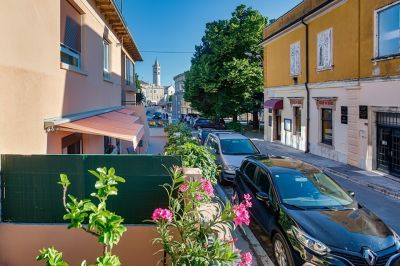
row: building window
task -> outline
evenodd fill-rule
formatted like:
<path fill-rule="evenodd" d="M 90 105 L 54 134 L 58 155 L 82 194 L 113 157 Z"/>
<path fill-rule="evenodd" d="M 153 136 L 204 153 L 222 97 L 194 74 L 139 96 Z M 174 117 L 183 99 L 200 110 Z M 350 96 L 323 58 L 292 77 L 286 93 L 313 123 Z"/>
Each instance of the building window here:
<path fill-rule="evenodd" d="M 290 73 L 292 76 L 296 76 L 300 75 L 300 42 L 297 42 L 290 45 Z"/>
<path fill-rule="evenodd" d="M 377 18 L 377 57 L 383 57 L 393 55 L 400 54 L 400 3 L 382 9 L 376 13 Z"/>
<path fill-rule="evenodd" d="M 332 109 L 328 109 L 322 108 L 321 121 L 322 119 L 322 137 L 321 142 L 328 145 L 332 145 L 333 143 L 332 139 L 333 140 L 332 121 Z"/>
<path fill-rule="evenodd" d="M 125 57 L 125 77 L 126 85 L 130 85 L 130 86 L 134 84 L 134 65 L 132 61 L 126 56 Z"/>
<path fill-rule="evenodd" d="M 81 67 L 81 25 L 82 16 L 79 11 L 74 8 L 67 0 L 62 0 L 61 3 L 60 28 L 60 56 L 61 62 L 72 66 L 77 68 Z"/>
<path fill-rule="evenodd" d="M 292 132 L 296 135 L 301 135 L 301 111 L 300 107 L 295 107 L 293 108 L 294 120 L 294 132 Z"/>
<path fill-rule="evenodd" d="M 103 78 L 106 80 L 110 80 L 110 44 L 107 40 L 103 39 Z"/>
<path fill-rule="evenodd" d="M 317 38 L 317 69 L 320 70 L 328 69 L 332 67 L 332 29 L 329 29 L 322 32 L 318 33 Z"/>

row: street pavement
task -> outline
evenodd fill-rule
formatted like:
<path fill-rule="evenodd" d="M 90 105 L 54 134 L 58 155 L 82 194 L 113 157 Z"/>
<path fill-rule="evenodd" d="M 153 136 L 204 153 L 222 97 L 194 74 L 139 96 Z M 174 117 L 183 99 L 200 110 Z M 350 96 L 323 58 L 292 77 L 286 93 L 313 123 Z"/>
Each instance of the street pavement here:
<path fill-rule="evenodd" d="M 302 160 L 308 163 L 312 164 L 321 168 L 347 190 L 354 191 L 356 200 L 364 206 L 373 212 L 400 235 L 400 181 L 383 176 L 335 161 L 311 154 L 307 154 L 301 151 L 276 143 L 267 142 L 255 134 L 247 134 L 262 153 L 271 154 L 281 156 L 286 156 Z"/>

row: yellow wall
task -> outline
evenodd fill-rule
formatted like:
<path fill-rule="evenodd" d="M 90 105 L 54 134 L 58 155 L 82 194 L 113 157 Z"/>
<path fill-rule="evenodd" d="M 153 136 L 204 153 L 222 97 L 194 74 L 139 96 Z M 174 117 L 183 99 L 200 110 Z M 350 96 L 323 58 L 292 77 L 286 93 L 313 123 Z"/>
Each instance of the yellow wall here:
<path fill-rule="evenodd" d="M 347 2 L 328 13 L 314 19 L 309 22 L 309 71 L 310 83 L 315 83 L 328 81 L 352 79 L 357 78 L 358 74 L 358 0 L 348 0 Z M 317 34 L 332 27 L 333 67 L 331 70 L 317 71 Z"/>
<path fill-rule="evenodd" d="M 301 65 L 301 73 L 298 78 L 298 84 L 305 82 L 305 26 L 298 26 L 296 29 L 273 41 L 264 47 L 264 63 L 265 69 L 264 74 L 265 86 L 270 87 L 288 85 L 293 85 L 294 83 L 293 79 L 290 74 L 290 44 L 300 41 L 300 45 L 301 57 L 300 61 Z"/>
<path fill-rule="evenodd" d="M 389 76 L 400 75 L 400 58 L 374 62 L 374 30 L 375 10 L 398 0 L 347 0 L 342 4 L 327 12 L 308 19 L 309 29 L 309 83 L 315 83 L 362 78 L 377 76 Z M 289 45 L 297 40 L 301 40 L 301 72 L 302 74 L 299 78 L 299 84 L 304 83 L 305 63 L 305 32 L 304 27 L 300 25 L 294 30 L 288 32 L 267 43 L 264 48 L 264 64 L 265 68 L 264 75 L 264 83 L 266 87 L 283 86 L 289 86 L 294 84 L 293 80 L 290 76 Z M 332 27 L 333 47 L 333 65 L 332 69 L 321 71 L 317 71 L 317 34 Z"/>
<path fill-rule="evenodd" d="M 374 50 L 374 38 L 375 16 L 375 10 L 379 9 L 389 4 L 396 2 L 398 0 L 376 0 L 372 1 L 361 1 L 361 25 L 363 25 L 360 32 L 361 42 L 361 58 L 360 62 L 361 68 L 361 78 L 369 77 L 374 76 L 373 73 L 374 69 L 378 76 L 389 76 L 400 75 L 400 58 L 394 59 L 390 59 L 381 61 L 374 63 L 372 59 L 375 57 Z"/>

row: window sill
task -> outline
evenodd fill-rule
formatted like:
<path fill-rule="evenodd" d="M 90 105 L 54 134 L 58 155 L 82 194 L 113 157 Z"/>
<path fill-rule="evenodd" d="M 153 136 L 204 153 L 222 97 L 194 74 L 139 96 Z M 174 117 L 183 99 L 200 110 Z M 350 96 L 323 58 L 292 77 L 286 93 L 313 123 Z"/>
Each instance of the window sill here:
<path fill-rule="evenodd" d="M 317 67 L 316 71 L 318 72 L 329 71 L 333 70 L 334 65 L 333 67 L 333 65 L 329 67 L 325 67 L 321 68 L 323 67 L 319 68 Z"/>
<path fill-rule="evenodd" d="M 372 58 L 371 61 L 373 62 L 377 62 L 390 60 L 400 58 L 400 54 L 394 54 L 392 55 L 384 56 Z"/>
<path fill-rule="evenodd" d="M 335 150 L 335 148 L 333 144 L 332 145 L 323 143 L 321 142 L 319 142 L 318 145 L 322 147 L 330 149 Z"/>
<path fill-rule="evenodd" d="M 113 80 L 112 82 L 111 79 L 103 78 L 103 81 L 107 82 L 111 84 L 113 84 Z"/>
<path fill-rule="evenodd" d="M 60 62 L 60 68 L 63 69 L 77 73 L 84 76 L 88 76 L 87 72 L 82 70 L 82 69 L 79 68 L 62 62 Z"/>

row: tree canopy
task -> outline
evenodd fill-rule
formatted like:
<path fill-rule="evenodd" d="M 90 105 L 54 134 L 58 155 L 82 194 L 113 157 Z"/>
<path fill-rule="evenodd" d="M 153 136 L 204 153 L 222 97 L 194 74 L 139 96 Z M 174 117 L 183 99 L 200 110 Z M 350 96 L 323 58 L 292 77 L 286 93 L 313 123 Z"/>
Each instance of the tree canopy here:
<path fill-rule="evenodd" d="M 259 96 L 263 89 L 262 49 L 259 44 L 262 39 L 263 30 L 266 24 L 267 19 L 261 15 L 258 11 L 240 4 L 235 10 L 230 19 L 211 22 L 206 24 L 206 29 L 200 45 L 196 47 L 190 70 L 186 73 L 185 90 L 184 100 L 191 102 L 192 107 L 210 117 L 235 117 L 239 114 L 253 111 L 260 101 Z M 254 55 L 249 58 L 248 53 Z"/>

